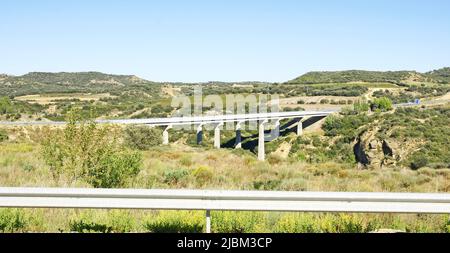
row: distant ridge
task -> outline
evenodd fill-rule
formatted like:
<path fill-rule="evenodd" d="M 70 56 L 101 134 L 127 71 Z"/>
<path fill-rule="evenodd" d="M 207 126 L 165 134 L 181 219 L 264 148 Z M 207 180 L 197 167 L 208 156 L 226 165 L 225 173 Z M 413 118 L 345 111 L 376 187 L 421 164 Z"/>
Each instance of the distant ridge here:
<path fill-rule="evenodd" d="M 120 75 L 106 74 L 99 72 L 60 72 L 56 73 L 44 72 L 31 72 L 24 75 L 16 78 L 18 78 L 24 81 L 35 82 L 50 84 L 80 85 L 84 85 L 96 83 L 107 83 L 119 85 L 123 85 L 141 83 L 148 83 L 149 81 L 139 78 L 133 75 Z"/>
<path fill-rule="evenodd" d="M 0 78 L 0 95 L 15 96 L 46 93 L 56 93 L 83 92 L 90 93 L 131 91 L 136 90 L 153 92 L 157 83 L 146 80 L 133 75 L 120 75 L 106 74 L 98 72 L 60 72 L 56 73 L 42 72 L 31 72 L 21 76 L 4 76 L 4 78 Z"/>
<path fill-rule="evenodd" d="M 444 68 L 432 71 L 426 73 L 426 75 L 440 83 L 450 83 L 450 67 L 446 67 Z"/>
<path fill-rule="evenodd" d="M 119 92 L 127 91 L 134 92 L 145 92 L 151 94 L 157 94 L 161 85 L 170 84 L 194 84 L 196 83 L 166 82 L 156 82 L 143 79 L 133 75 L 121 75 L 107 74 L 99 72 L 60 72 L 56 73 L 46 72 L 31 72 L 21 76 L 13 76 L 5 74 L 0 74 L 0 96 L 11 96 L 11 97 L 34 94 L 51 93 L 76 93 L 74 92 L 84 93 Z M 443 68 L 424 73 L 420 73 L 415 71 L 371 71 L 359 70 L 337 71 L 309 72 L 293 80 L 287 82 L 284 84 L 297 84 L 301 85 L 330 83 L 343 84 L 351 82 L 384 83 L 392 83 L 401 85 L 418 84 L 450 84 L 450 67 Z M 225 82 L 216 81 L 207 83 L 216 85 L 227 84 L 245 85 L 264 84 L 273 84 L 268 82 Z"/>
<path fill-rule="evenodd" d="M 450 83 L 450 68 L 443 68 L 441 69 L 425 73 L 421 73 L 416 71 L 371 71 L 359 70 L 337 71 L 309 72 L 297 78 L 287 82 L 290 84 L 305 84 L 328 83 L 337 83 L 360 82 L 367 82 L 371 83 L 380 82 L 385 82 L 399 84 L 407 82 L 421 82 L 444 83 Z"/>

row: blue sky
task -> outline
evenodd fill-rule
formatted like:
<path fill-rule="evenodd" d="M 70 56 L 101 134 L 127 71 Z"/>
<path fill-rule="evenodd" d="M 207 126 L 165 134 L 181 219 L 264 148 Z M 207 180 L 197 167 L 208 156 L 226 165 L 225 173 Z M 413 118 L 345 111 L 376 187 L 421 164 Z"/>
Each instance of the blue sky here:
<path fill-rule="evenodd" d="M 191 0 L 129 1 L 111 0 L 1 0 L 0 5 L 0 73 L 19 75 L 32 71 L 99 71 L 118 74 L 134 74 L 154 81 L 209 81 L 213 80 L 230 81 L 258 80 L 265 81 L 286 81 L 309 71 L 358 69 L 377 70 L 411 70 L 426 71 L 450 65 L 450 0 L 380 0 L 376 1 L 354 0 L 291 0 Z"/>

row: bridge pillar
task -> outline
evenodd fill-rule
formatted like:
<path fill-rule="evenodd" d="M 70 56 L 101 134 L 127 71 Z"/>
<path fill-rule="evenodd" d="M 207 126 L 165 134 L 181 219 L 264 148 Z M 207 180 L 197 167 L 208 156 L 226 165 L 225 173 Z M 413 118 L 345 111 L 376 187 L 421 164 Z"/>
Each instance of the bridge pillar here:
<path fill-rule="evenodd" d="M 273 139 L 277 139 L 276 138 L 280 137 L 280 120 L 278 120 L 275 122 L 275 126 L 273 132 L 272 131 L 273 137 L 272 135 Z"/>
<path fill-rule="evenodd" d="M 297 136 L 301 136 L 303 133 L 303 124 L 302 119 L 299 119 L 297 127 Z"/>
<path fill-rule="evenodd" d="M 242 124 L 245 122 L 238 122 L 236 125 L 236 137 L 235 148 L 238 149 L 242 148 L 242 139 L 241 132 Z"/>
<path fill-rule="evenodd" d="M 269 121 L 265 120 L 264 120 L 259 122 L 259 128 L 258 147 L 258 160 L 263 161 L 265 160 L 265 124 Z"/>
<path fill-rule="evenodd" d="M 168 130 L 172 128 L 172 125 L 168 125 L 163 132 L 163 145 L 169 145 L 169 134 Z"/>
<path fill-rule="evenodd" d="M 203 142 L 203 126 L 201 123 L 197 128 L 197 134 L 196 132 L 197 141 L 197 145 L 201 145 Z"/>
<path fill-rule="evenodd" d="M 221 144 L 220 140 L 221 142 L 220 135 L 221 127 L 222 127 L 224 123 L 222 122 L 216 125 L 218 126 L 215 127 L 214 134 L 214 147 L 218 149 L 220 149 Z"/>

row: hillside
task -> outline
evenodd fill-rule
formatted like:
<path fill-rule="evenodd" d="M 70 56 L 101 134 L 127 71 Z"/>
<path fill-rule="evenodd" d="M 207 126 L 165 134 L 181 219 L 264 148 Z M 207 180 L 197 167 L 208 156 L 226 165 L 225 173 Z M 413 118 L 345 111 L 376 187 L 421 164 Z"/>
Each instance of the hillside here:
<path fill-rule="evenodd" d="M 109 92 L 113 91 L 118 92 L 129 90 L 146 90 L 150 91 L 150 87 L 158 84 L 130 75 L 114 75 L 97 72 L 83 72 L 69 73 L 65 72 L 57 73 L 33 72 L 22 76 L 0 76 L 0 95 L 13 96 L 48 93 L 62 93 L 85 92 L 96 93 Z"/>
<path fill-rule="evenodd" d="M 98 72 L 86 72 L 70 73 L 64 72 L 56 73 L 32 72 L 17 78 L 19 81 L 30 82 L 35 82 L 47 84 L 75 85 L 83 85 L 100 83 L 104 83 L 114 85 L 129 85 L 139 83 L 148 83 L 148 81 L 139 78 L 135 76 L 129 75 L 116 75 L 106 74 Z"/>
<path fill-rule="evenodd" d="M 428 77 L 433 79 L 440 83 L 450 83 L 450 67 L 440 69 L 425 73 Z"/>
<path fill-rule="evenodd" d="M 145 80 L 133 75 L 118 75 L 106 74 L 98 72 L 75 72 L 71 73 L 67 72 L 54 73 L 44 72 L 32 72 L 21 76 L 12 76 L 4 74 L 0 74 L 0 96 L 7 96 L 14 97 L 26 95 L 56 93 L 103 93 L 107 92 L 112 93 L 119 94 L 125 91 L 140 91 L 154 95 L 161 93 L 161 86 L 165 84 L 190 87 L 190 86 L 199 83 L 183 83 L 177 82 L 163 83 Z M 444 68 L 432 71 L 425 73 L 421 73 L 414 71 L 389 71 L 385 72 L 356 70 L 323 72 L 309 72 L 293 80 L 283 83 L 284 85 L 309 84 L 340 84 L 345 85 L 348 83 L 390 83 L 399 85 L 418 84 L 450 84 L 450 68 Z M 206 90 L 210 87 L 214 93 L 216 91 L 237 93 L 236 90 L 244 90 L 244 93 L 253 92 L 270 92 L 274 89 L 277 90 L 274 84 L 267 82 L 244 82 L 230 83 L 217 81 L 217 82 L 202 83 Z M 316 93 L 309 95 L 320 95 L 322 92 Z"/>
<path fill-rule="evenodd" d="M 403 84 L 411 82 L 438 83 L 450 83 L 450 68 L 445 68 L 425 73 L 421 73 L 414 71 L 389 71 L 385 72 L 377 71 L 369 71 L 357 70 L 341 71 L 319 72 L 310 72 L 303 75 L 288 82 L 288 84 L 302 84 L 335 83 L 363 82 L 372 83 L 385 83 L 383 82 L 398 84 Z"/>

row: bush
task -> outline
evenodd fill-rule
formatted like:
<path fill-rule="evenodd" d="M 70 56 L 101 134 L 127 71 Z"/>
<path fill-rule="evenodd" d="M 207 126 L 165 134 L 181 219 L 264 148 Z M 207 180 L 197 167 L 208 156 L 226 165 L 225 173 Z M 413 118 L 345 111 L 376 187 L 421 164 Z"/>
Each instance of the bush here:
<path fill-rule="evenodd" d="M 69 227 L 71 232 L 86 233 L 111 233 L 113 228 L 105 224 L 101 224 L 90 221 L 80 220 L 74 220 L 69 222 Z"/>
<path fill-rule="evenodd" d="M 264 213 L 256 212 L 228 212 L 212 212 L 212 216 L 211 218 L 212 222 L 211 227 L 212 232 L 217 233 L 251 233 L 266 232 L 267 226 L 267 217 Z"/>
<path fill-rule="evenodd" d="M 142 162 L 142 158 L 141 154 L 135 152 L 129 151 L 117 151 L 116 153 L 112 153 L 100 158 L 101 159 L 96 166 L 92 167 L 88 169 L 86 174 L 87 178 L 86 177 L 87 182 L 97 188 L 107 188 L 124 187 L 127 180 L 132 178 L 136 176 L 140 171 Z"/>
<path fill-rule="evenodd" d="M 113 210 L 115 211 L 110 211 L 108 214 L 108 222 L 112 228 L 113 233 L 114 232 L 123 233 L 133 232 L 134 229 L 136 224 L 135 220 L 129 211 L 119 210 Z"/>
<path fill-rule="evenodd" d="M 0 129 L 0 142 L 1 142 L 5 141 L 9 139 L 8 134 L 7 135 L 6 131 Z"/>
<path fill-rule="evenodd" d="M 125 142 L 127 146 L 133 149 L 143 150 L 147 150 L 152 147 L 157 146 L 162 144 L 162 130 L 158 128 L 153 128 L 146 126 L 130 126 L 125 129 Z"/>
<path fill-rule="evenodd" d="M 332 214 L 315 215 L 311 214 L 289 214 L 283 216 L 277 223 L 275 230 L 279 232 L 290 233 L 365 233 L 374 231 L 379 228 L 379 226 L 376 221 L 365 221 L 360 215 L 340 214 L 336 215 Z"/>
<path fill-rule="evenodd" d="M 9 233 L 16 232 L 23 232 L 26 227 L 28 223 L 28 221 L 23 211 L 24 210 L 12 209 L 1 209 L 0 212 L 0 232 L 5 232 Z"/>
<path fill-rule="evenodd" d="M 10 99 L 11 98 L 4 96 L 6 97 L 0 97 L 0 115 L 5 114 L 6 114 L 12 111 L 12 103 Z"/>
<path fill-rule="evenodd" d="M 327 99 L 322 99 L 321 101 L 320 99 L 320 104 L 329 104 L 330 101 Z"/>
<path fill-rule="evenodd" d="M 157 233 L 199 233 L 203 232 L 204 228 L 205 220 L 203 212 L 183 211 L 165 211 L 160 213 L 156 216 L 151 216 L 147 217 L 144 223 L 144 227 L 150 232 Z"/>
<path fill-rule="evenodd" d="M 446 233 L 450 233 L 450 217 L 447 217 L 446 220 L 447 220 L 443 227 L 443 231 Z"/>
<path fill-rule="evenodd" d="M 380 97 L 382 98 L 376 98 L 371 104 L 371 110 L 374 111 L 379 110 L 383 112 L 389 111 L 393 109 L 393 105 L 391 100 L 389 98 L 385 97 Z"/>
<path fill-rule="evenodd" d="M 139 173 L 142 162 L 142 158 L 140 153 L 135 152 L 123 149 L 119 141 L 117 128 L 109 126 L 99 127 L 93 122 L 89 122 L 81 121 L 79 117 L 76 117 L 76 112 L 72 112 L 64 129 L 48 132 L 42 143 L 42 154 L 45 161 L 57 180 L 62 174 L 66 175 L 73 180 L 83 179 L 94 187 L 110 188 L 119 187 L 123 187 L 127 181 L 135 176 Z"/>
<path fill-rule="evenodd" d="M 257 180 L 253 182 L 253 188 L 257 190 L 275 190 L 279 188 L 282 182 L 281 180 L 277 179 L 268 179 L 264 180 Z"/>
<path fill-rule="evenodd" d="M 195 178 L 195 182 L 200 186 L 204 186 L 206 184 L 211 181 L 214 176 L 214 175 L 211 169 L 208 167 L 200 166 L 202 167 L 199 167 L 192 172 L 192 174 Z"/>
<path fill-rule="evenodd" d="M 123 233 L 132 232 L 135 226 L 135 222 L 133 218 L 128 211 L 115 210 L 101 213 L 90 210 L 81 213 L 72 217 L 69 222 L 69 229 L 71 232 L 86 233 Z"/>
<path fill-rule="evenodd" d="M 371 106 L 367 103 L 362 101 L 357 101 L 353 103 L 353 108 L 356 113 L 360 113 L 369 111 L 370 107 Z"/>
<path fill-rule="evenodd" d="M 429 162 L 426 156 L 422 155 L 416 155 L 412 160 L 410 164 L 410 168 L 414 170 L 418 170 L 419 169 L 427 166 Z"/>
<path fill-rule="evenodd" d="M 189 175 L 189 171 L 185 169 L 179 169 L 177 170 L 172 170 L 164 171 L 163 175 L 164 179 L 164 183 L 171 185 L 175 185 L 179 183 L 182 179 Z"/>

